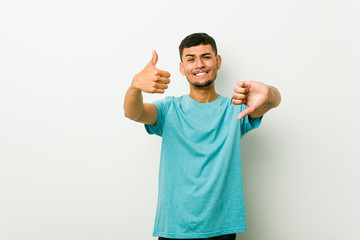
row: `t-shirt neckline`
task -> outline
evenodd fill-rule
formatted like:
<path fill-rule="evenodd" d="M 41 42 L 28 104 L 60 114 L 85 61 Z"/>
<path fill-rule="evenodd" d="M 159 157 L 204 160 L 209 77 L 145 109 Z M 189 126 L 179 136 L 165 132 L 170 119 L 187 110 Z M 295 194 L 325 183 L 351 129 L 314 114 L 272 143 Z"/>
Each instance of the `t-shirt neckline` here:
<path fill-rule="evenodd" d="M 220 100 L 222 96 L 219 94 L 217 98 L 218 99 L 216 99 L 213 101 L 205 103 L 202 103 L 195 100 L 190 97 L 189 95 L 190 94 L 186 95 L 187 99 L 193 103 L 195 104 L 202 105 L 210 105 L 215 104 L 220 101 Z"/>

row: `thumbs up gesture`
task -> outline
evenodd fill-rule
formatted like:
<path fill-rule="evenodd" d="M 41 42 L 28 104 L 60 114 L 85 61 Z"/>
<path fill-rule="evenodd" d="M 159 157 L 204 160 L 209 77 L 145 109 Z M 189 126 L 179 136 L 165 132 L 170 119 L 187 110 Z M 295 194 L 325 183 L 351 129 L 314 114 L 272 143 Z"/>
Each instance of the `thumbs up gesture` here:
<path fill-rule="evenodd" d="M 155 50 L 153 50 L 152 54 L 152 58 L 150 61 L 141 72 L 135 75 L 132 82 L 132 87 L 148 93 L 164 93 L 166 88 L 168 88 L 168 84 L 170 83 L 170 74 L 169 72 L 157 69 L 156 66 L 158 60 L 158 56 Z"/>

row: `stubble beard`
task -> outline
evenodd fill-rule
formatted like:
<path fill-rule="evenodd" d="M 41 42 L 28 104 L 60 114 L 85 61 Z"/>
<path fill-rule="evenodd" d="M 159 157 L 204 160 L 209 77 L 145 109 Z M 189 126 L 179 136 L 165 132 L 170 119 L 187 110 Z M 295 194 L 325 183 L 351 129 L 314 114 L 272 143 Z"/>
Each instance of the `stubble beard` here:
<path fill-rule="evenodd" d="M 214 82 L 216 78 L 216 74 L 214 77 L 214 78 L 202 83 L 196 82 L 191 82 L 188 77 L 187 79 L 190 84 L 196 88 L 201 89 L 205 89 L 213 85 Z"/>
<path fill-rule="evenodd" d="M 188 81 L 190 84 L 196 88 L 201 89 L 207 88 L 211 86 L 213 84 L 214 80 L 209 80 L 203 83 L 193 82 Z"/>

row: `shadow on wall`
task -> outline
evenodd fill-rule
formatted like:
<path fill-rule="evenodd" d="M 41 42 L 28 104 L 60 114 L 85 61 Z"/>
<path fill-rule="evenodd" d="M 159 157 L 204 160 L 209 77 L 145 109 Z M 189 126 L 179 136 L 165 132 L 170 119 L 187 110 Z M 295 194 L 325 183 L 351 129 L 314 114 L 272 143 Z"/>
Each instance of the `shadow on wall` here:
<path fill-rule="evenodd" d="M 264 218 L 264 209 L 268 208 L 264 199 L 266 199 L 266 194 L 263 190 L 270 181 L 274 173 L 273 169 L 278 168 L 274 154 L 276 150 L 272 147 L 274 144 L 274 137 L 272 132 L 268 129 L 260 125 L 260 127 L 246 134 L 242 140 L 241 144 L 242 164 L 246 210 L 248 232 L 237 234 L 237 240 L 248 240 L 263 239 L 264 235 L 264 222 L 266 222 Z M 263 121 L 267 121 L 265 116 Z"/>

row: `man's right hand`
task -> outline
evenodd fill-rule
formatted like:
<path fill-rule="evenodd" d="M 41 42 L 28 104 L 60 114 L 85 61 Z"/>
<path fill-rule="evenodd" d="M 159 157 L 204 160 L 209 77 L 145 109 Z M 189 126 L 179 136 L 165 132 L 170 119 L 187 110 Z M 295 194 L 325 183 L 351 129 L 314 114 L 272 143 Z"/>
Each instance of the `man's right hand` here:
<path fill-rule="evenodd" d="M 136 74 L 133 79 L 132 82 L 131 86 L 136 89 L 149 93 L 164 93 L 166 88 L 168 88 L 168 84 L 170 83 L 170 73 L 166 71 L 160 70 L 156 68 L 156 64 L 158 60 L 158 56 L 155 50 L 153 50 L 152 55 L 153 53 L 152 58 L 151 60 L 140 73 Z"/>

